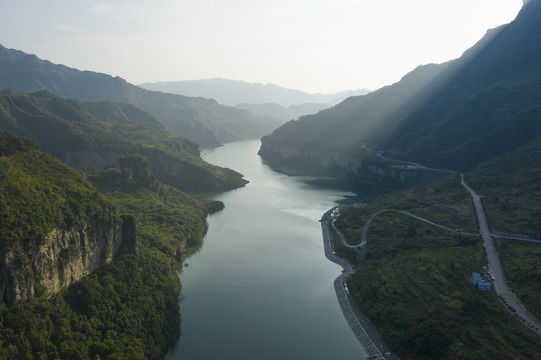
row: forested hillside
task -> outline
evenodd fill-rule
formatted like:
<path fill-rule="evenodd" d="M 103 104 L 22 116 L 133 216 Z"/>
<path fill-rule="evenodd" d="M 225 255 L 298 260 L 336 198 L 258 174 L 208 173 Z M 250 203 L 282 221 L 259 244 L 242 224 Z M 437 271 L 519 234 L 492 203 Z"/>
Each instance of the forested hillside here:
<path fill-rule="evenodd" d="M 159 183 L 151 172 L 148 159 L 139 155 L 119 159 L 117 167 L 94 173 L 90 178 L 106 195 L 97 191 L 85 178 L 84 174 L 39 151 L 36 145 L 1 129 L 0 134 L 0 241 L 1 266 L 0 277 L 1 300 L 0 305 L 0 359 L 66 358 L 73 359 L 125 358 L 136 359 L 159 359 L 178 337 L 180 321 L 178 302 L 180 285 L 176 270 L 187 250 L 199 246 L 206 231 L 206 214 L 222 209 L 223 204 L 183 193 L 175 188 Z M 51 278 L 68 281 L 69 287 L 55 285 Z M 108 228 L 112 231 L 111 239 L 118 238 L 118 243 L 108 243 Z M 86 275 L 93 270 L 91 275 L 82 278 L 76 274 Z"/>
<path fill-rule="evenodd" d="M 117 166 L 119 158 L 130 155 L 139 154 L 150 159 L 152 171 L 160 181 L 189 192 L 199 192 L 221 190 L 243 186 L 246 182 L 241 175 L 233 171 L 208 164 L 199 157 L 199 147 L 193 141 L 173 135 L 158 120 L 130 105 L 113 104 L 108 102 L 94 103 L 82 103 L 76 100 L 64 100 L 47 91 L 43 91 L 32 94 L 21 94 L 8 90 L 0 91 L 0 127 L 35 141 L 42 150 L 54 156 L 69 165 L 86 171 L 99 170 L 111 166 Z"/>
<path fill-rule="evenodd" d="M 200 158 L 198 145 L 190 140 L 175 136 L 153 117 L 131 105 L 106 102 L 90 103 L 62 99 L 45 90 L 31 95 L 7 90 L 0 92 L 0 217 L 1 278 L 0 284 L 0 358 L 70 358 L 85 359 L 108 358 L 158 359 L 178 339 L 180 322 L 178 303 L 180 284 L 176 271 L 186 252 L 200 245 L 206 230 L 206 215 L 223 208 L 223 204 L 184 193 L 178 189 L 195 192 L 231 189 L 245 184 L 241 174 L 208 164 Z M 71 168 L 51 156 L 39 151 L 38 147 L 68 163 L 90 172 L 90 179 L 101 192 L 88 182 L 85 173 Z M 9 129 L 36 142 L 13 135 L 3 129 Z"/>
<path fill-rule="evenodd" d="M 10 250 L 18 244 L 24 241 L 30 244 L 38 245 L 44 242 L 48 234 L 56 227 L 69 226 L 80 223 L 89 218 L 112 224 L 119 219 L 111 203 L 101 196 L 86 180 L 79 172 L 68 167 L 52 157 L 39 151 L 35 144 L 23 138 L 16 137 L 4 130 L 0 129 L 0 154 L 1 158 L 0 169 L 1 179 L 0 204 L 1 223 L 0 246 L 5 250 Z"/>

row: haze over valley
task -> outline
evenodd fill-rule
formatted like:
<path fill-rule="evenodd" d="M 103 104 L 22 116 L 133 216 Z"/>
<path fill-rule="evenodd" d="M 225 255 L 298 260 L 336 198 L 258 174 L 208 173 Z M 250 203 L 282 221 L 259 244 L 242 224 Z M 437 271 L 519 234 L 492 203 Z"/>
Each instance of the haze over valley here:
<path fill-rule="evenodd" d="M 304 115 L 314 114 L 339 103 L 350 96 L 366 94 L 371 91 L 365 89 L 353 90 L 348 90 L 330 94 L 309 94 L 298 90 L 288 89 L 272 84 L 262 84 L 216 78 L 207 80 L 146 83 L 138 85 L 146 89 L 166 92 L 188 96 L 210 98 L 214 99 L 222 104 L 248 110 L 254 115 L 267 116 L 283 122 L 298 118 Z"/>
<path fill-rule="evenodd" d="M 0 182 L 0 359 L 480 359 L 541 358 L 541 221 L 541 0 L 518 1 L 390 2 L 385 8 L 381 2 L 278 2 L 259 7 L 253 3 L 175 2 L 106 4 L 86 1 L 71 4 L 62 0 L 53 4 L 29 3 L 37 18 L 17 3 L 0 4 Z"/>

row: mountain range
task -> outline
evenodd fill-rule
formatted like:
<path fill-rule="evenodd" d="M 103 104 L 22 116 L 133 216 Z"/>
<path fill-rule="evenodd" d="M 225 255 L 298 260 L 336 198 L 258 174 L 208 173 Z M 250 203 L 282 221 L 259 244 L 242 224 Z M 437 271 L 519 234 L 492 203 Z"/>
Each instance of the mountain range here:
<path fill-rule="evenodd" d="M 249 104 L 261 104 L 272 103 L 287 108 L 293 105 L 297 105 L 309 103 L 314 104 L 326 104 L 335 105 L 350 96 L 368 93 L 369 91 L 364 89 L 356 90 L 350 90 L 329 94 L 311 94 L 298 90 L 285 88 L 274 84 L 264 84 L 218 78 L 210 79 L 182 81 L 171 81 L 139 84 L 140 87 L 151 90 L 160 91 L 188 96 L 212 98 L 225 105 L 231 106 L 235 106 L 242 103 Z"/>
<path fill-rule="evenodd" d="M 514 151 L 541 137 L 541 2 L 534 0 L 526 4 L 513 22 L 487 32 L 486 36 L 459 58 L 443 64 L 432 64 L 421 66 L 403 77 L 399 82 L 363 96 L 352 97 L 329 109 L 287 123 L 264 138 L 260 153 L 263 158 L 273 164 L 288 163 L 293 166 L 305 164 L 308 159 L 314 167 L 325 168 L 340 167 L 336 161 L 333 166 L 329 158 L 346 155 L 359 159 L 368 147 L 395 158 L 417 162 L 434 167 L 459 170 L 466 170 L 502 154 Z"/>
<path fill-rule="evenodd" d="M 311 94 L 298 90 L 285 88 L 272 84 L 251 83 L 242 81 L 215 78 L 213 79 L 186 81 L 174 81 L 140 84 L 139 86 L 150 90 L 161 91 L 189 96 L 193 96 L 216 99 L 220 103 L 242 109 L 249 110 L 253 115 L 278 120 L 281 124 L 304 115 L 313 114 L 337 104 L 350 96 L 367 94 L 369 90 L 364 89 L 343 91 L 330 94 Z"/>
<path fill-rule="evenodd" d="M 177 135 L 186 137 L 204 146 L 217 146 L 221 143 L 250 138 L 256 138 L 268 133 L 282 123 L 268 117 L 254 116 L 248 111 L 222 105 L 212 99 L 191 97 L 146 90 L 131 84 L 121 78 L 89 71 L 82 71 L 62 65 L 57 65 L 21 51 L 6 48 L 0 45 L 0 89 L 11 89 L 18 92 L 30 93 L 42 90 L 47 90 L 60 97 L 88 101 L 107 101 L 132 104 L 147 112 L 159 120 Z"/>

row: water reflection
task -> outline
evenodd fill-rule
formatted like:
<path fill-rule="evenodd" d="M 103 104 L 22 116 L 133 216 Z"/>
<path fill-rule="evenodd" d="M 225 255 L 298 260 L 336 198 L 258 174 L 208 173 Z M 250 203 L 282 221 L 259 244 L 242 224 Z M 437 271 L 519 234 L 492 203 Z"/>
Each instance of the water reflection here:
<path fill-rule="evenodd" d="M 227 167 L 243 173 L 250 182 L 245 188 L 213 196 L 227 204 L 224 210 L 209 217 L 209 229 L 201 249 L 189 259 L 190 266 L 184 269 L 181 276 L 183 286 L 181 306 L 182 319 L 181 336 L 177 347 L 166 359 L 331 359 L 361 359 L 365 357 L 363 350 L 342 316 L 333 287 L 333 280 L 341 273 L 341 268 L 327 260 L 324 255 L 321 228 L 318 221 L 326 210 L 353 194 L 320 186 L 317 178 L 294 177 L 276 173 L 262 163 L 257 154 L 260 141 L 245 141 L 229 144 L 215 150 L 204 152 L 203 156 L 208 162 Z"/>

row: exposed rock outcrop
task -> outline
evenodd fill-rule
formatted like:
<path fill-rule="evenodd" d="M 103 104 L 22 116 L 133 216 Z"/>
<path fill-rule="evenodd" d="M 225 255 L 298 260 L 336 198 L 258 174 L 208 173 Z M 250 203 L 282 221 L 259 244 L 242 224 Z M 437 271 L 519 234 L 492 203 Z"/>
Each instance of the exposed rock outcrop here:
<path fill-rule="evenodd" d="M 42 244 L 20 244 L 9 251 L 0 250 L 0 303 L 12 304 L 18 301 L 38 295 L 43 294 L 51 295 L 111 261 L 122 252 L 130 252 L 135 253 L 137 249 L 137 233 L 134 220 L 131 216 L 126 216 L 114 225 L 91 221 L 75 225 L 68 229 L 56 229 L 50 232 Z"/>
<path fill-rule="evenodd" d="M 361 152 L 335 152 L 318 149 L 314 147 L 306 148 L 291 145 L 275 144 L 267 141 L 263 137 L 259 155 L 272 166 L 281 171 L 312 175 L 328 175 L 338 178 L 347 178 L 349 183 L 354 187 L 362 187 L 374 185 L 383 186 L 390 184 L 403 184 L 419 176 L 422 171 L 400 166 L 389 164 L 384 161 L 367 160 L 361 156 Z"/>
<path fill-rule="evenodd" d="M 65 151 L 60 154 L 52 154 L 69 166 L 85 171 L 99 171 L 105 168 L 129 168 L 139 173 L 132 175 L 141 181 L 143 173 L 138 170 L 145 171 L 149 170 L 158 181 L 185 191 L 195 193 L 221 190 L 242 187 L 247 183 L 240 174 L 228 169 L 219 169 L 226 174 L 215 171 L 211 167 L 198 162 L 180 158 L 170 152 L 152 148 L 144 148 L 134 152 L 86 151 L 69 152 Z M 133 159 L 141 156 L 146 157 L 145 168 L 133 162 L 126 162 L 125 159 Z M 132 169 L 133 165 L 137 167 Z"/>

